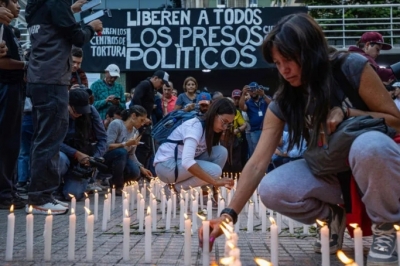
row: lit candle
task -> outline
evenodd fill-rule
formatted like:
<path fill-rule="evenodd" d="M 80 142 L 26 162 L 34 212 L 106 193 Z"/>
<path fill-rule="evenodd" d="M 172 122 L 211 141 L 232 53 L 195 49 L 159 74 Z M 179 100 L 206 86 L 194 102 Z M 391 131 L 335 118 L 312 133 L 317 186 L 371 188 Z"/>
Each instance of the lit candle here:
<path fill-rule="evenodd" d="M 353 223 L 349 225 L 354 228 L 353 232 L 354 238 L 355 259 L 355 262 L 359 265 L 364 265 L 363 260 L 363 248 L 362 231 L 360 227 L 359 228 L 357 223 Z"/>
<path fill-rule="evenodd" d="M 111 206 L 113 211 L 115 210 L 115 206 L 116 192 L 115 185 L 113 185 L 112 191 L 111 202 Z"/>
<path fill-rule="evenodd" d="M 128 199 L 128 195 L 124 190 L 123 194 L 124 192 L 124 197 L 122 207 L 122 213 L 124 219 L 125 210 L 128 210 L 129 208 L 128 201 L 129 203 Z"/>
<path fill-rule="evenodd" d="M 176 212 L 177 208 L 176 204 L 177 206 L 176 202 L 177 196 L 175 192 L 173 192 L 172 195 L 172 204 L 173 204 L 172 208 L 173 212 L 172 217 L 175 218 L 176 218 Z"/>
<path fill-rule="evenodd" d="M 167 207 L 166 224 L 166 230 L 170 230 L 171 220 L 172 202 L 171 197 L 169 200 L 168 198 Z"/>
<path fill-rule="evenodd" d="M 254 259 L 257 265 L 262 266 L 272 266 L 273 264 L 263 259 L 257 258 Z"/>
<path fill-rule="evenodd" d="M 289 218 L 289 232 L 290 234 L 294 234 L 294 223 L 293 219 Z"/>
<path fill-rule="evenodd" d="M 180 203 L 180 222 L 179 231 L 182 232 L 184 231 L 184 213 L 185 215 L 184 208 L 184 204 L 185 206 L 183 198 L 181 198 Z"/>
<path fill-rule="evenodd" d="M 150 195 L 153 195 L 152 203 L 151 207 L 152 219 L 152 230 L 155 231 L 157 230 L 157 203 L 156 199 L 153 194 Z"/>
<path fill-rule="evenodd" d="M 358 266 L 358 264 L 351 259 L 346 256 L 343 252 L 344 251 L 338 250 L 337 252 L 337 256 L 341 262 L 345 264 L 347 266 Z M 360 266 L 362 266 L 361 264 Z"/>
<path fill-rule="evenodd" d="M 209 244 L 210 225 L 208 220 L 205 220 L 205 217 L 200 215 L 197 216 L 202 220 L 203 236 L 203 246 L 200 248 L 202 248 L 203 256 L 203 266 L 209 266 L 210 264 L 210 259 Z"/>
<path fill-rule="evenodd" d="M 394 227 L 396 231 L 397 247 L 397 254 L 400 254 L 400 226 L 396 225 L 394 225 Z M 399 264 L 400 266 L 400 262 L 399 260 Z"/>
<path fill-rule="evenodd" d="M 188 204 L 189 206 L 189 192 L 188 191 L 184 191 L 185 195 L 185 212 L 189 211 L 188 210 L 188 206 L 189 208 Z"/>
<path fill-rule="evenodd" d="M 303 234 L 309 235 L 309 225 L 305 224 L 303 224 Z"/>
<path fill-rule="evenodd" d="M 14 207 L 15 206 L 11 205 L 10 210 L 10 214 L 8 215 L 7 232 L 6 252 L 5 260 L 7 261 L 11 261 L 13 257 L 14 238 L 15 222 Z"/>
<path fill-rule="evenodd" d="M 139 212 L 140 206 L 140 202 L 142 195 L 139 190 L 138 192 L 137 190 L 137 197 L 136 201 L 137 207 L 136 206 L 137 211 L 137 215 Z"/>
<path fill-rule="evenodd" d="M 30 205 L 28 210 L 29 212 L 29 213 L 26 217 L 26 254 L 27 260 L 32 260 L 33 258 L 33 234 L 34 218 L 32 212 L 32 205 Z"/>
<path fill-rule="evenodd" d="M 144 220 L 144 206 L 145 202 L 143 197 L 141 197 L 140 202 L 139 212 L 138 216 L 139 222 L 139 232 L 143 232 Z"/>
<path fill-rule="evenodd" d="M 277 213 L 277 220 L 278 232 L 279 234 L 282 230 L 282 215 L 279 213 Z"/>
<path fill-rule="evenodd" d="M 207 203 L 207 220 L 211 220 L 212 218 L 212 204 L 211 197 L 209 197 Z"/>
<path fill-rule="evenodd" d="M 94 216 L 90 211 L 89 209 L 85 208 L 86 212 L 88 213 L 87 222 L 87 236 L 86 255 L 86 260 L 88 261 L 92 261 L 93 257 L 93 242 L 94 220 Z"/>
<path fill-rule="evenodd" d="M 162 219 L 165 219 L 165 214 L 166 200 L 166 196 L 163 192 L 162 194 L 161 207 L 162 215 Z"/>
<path fill-rule="evenodd" d="M 99 196 L 97 190 L 95 190 L 94 197 L 94 218 L 97 222 L 98 216 L 98 208 Z"/>
<path fill-rule="evenodd" d="M 108 187 L 107 194 L 108 201 L 107 208 L 108 206 L 107 214 L 108 218 L 107 216 L 107 221 L 111 221 L 111 213 L 112 209 L 111 211 L 112 205 L 111 207 L 112 203 L 112 196 L 111 191 Z"/>
<path fill-rule="evenodd" d="M 250 200 L 249 207 L 248 215 L 247 232 L 249 233 L 253 232 L 253 226 L 254 222 L 253 224 L 254 214 L 254 203 L 251 201 Z"/>
<path fill-rule="evenodd" d="M 106 231 L 107 227 L 108 216 L 109 206 L 109 199 L 107 198 L 107 194 L 105 194 L 104 197 L 103 214 L 102 226 L 102 230 L 103 232 Z"/>
<path fill-rule="evenodd" d="M 271 227 L 270 225 L 271 243 L 271 261 L 273 265 L 278 265 L 278 228 L 273 217 L 270 217 Z"/>
<path fill-rule="evenodd" d="M 44 259 L 45 261 L 49 261 L 51 259 L 51 255 L 52 235 L 52 231 L 53 217 L 51 213 L 51 211 L 49 208 L 48 213 L 48 214 L 45 219 L 44 241 Z"/>
<path fill-rule="evenodd" d="M 202 187 L 198 187 L 199 198 L 200 204 L 200 209 L 203 210 L 204 208 L 203 193 L 202 189 L 200 188 Z"/>
<path fill-rule="evenodd" d="M 151 263 L 151 235 L 152 237 L 151 228 L 151 211 L 149 206 L 147 210 L 147 215 L 145 218 L 145 263 Z"/>
<path fill-rule="evenodd" d="M 321 244 L 322 262 L 322 266 L 329 266 L 330 264 L 330 258 L 329 235 L 329 231 L 328 227 L 325 222 L 324 222 L 317 220 L 317 223 L 322 227 L 320 231 L 321 239 Z"/>
<path fill-rule="evenodd" d="M 262 222 L 261 227 L 261 232 L 266 232 L 267 224 L 267 219 L 266 208 L 264 204 L 262 203 L 264 202 L 260 202 L 260 214 Z"/>
<path fill-rule="evenodd" d="M 88 210 L 90 207 L 90 200 L 87 193 L 85 191 L 84 195 L 85 193 L 85 206 Z M 85 230 L 85 234 L 87 231 L 87 217 L 88 215 L 86 211 L 85 214 L 85 218 L 84 222 Z"/>
<path fill-rule="evenodd" d="M 123 219 L 123 260 L 125 261 L 129 261 L 130 257 L 129 258 L 130 242 L 130 219 L 129 214 L 127 208 L 125 211 L 125 216 Z"/>
<path fill-rule="evenodd" d="M 185 224 L 184 243 L 184 265 L 186 266 L 190 266 L 191 264 L 191 221 L 186 214 L 184 214 L 185 218 Z"/>
<path fill-rule="evenodd" d="M 76 210 L 76 197 L 75 199 L 74 195 L 70 194 L 68 194 L 71 200 L 71 205 L 70 207 L 72 211 L 72 209 Z"/>
<path fill-rule="evenodd" d="M 198 226 L 197 225 L 197 218 L 198 208 L 198 204 L 196 199 L 193 199 L 192 202 L 192 226 L 193 230 L 197 230 Z"/>
<path fill-rule="evenodd" d="M 68 248 L 68 260 L 71 261 L 75 260 L 75 243 L 76 225 L 76 220 L 75 209 L 73 208 L 71 208 L 71 213 L 69 217 L 69 229 Z"/>
<path fill-rule="evenodd" d="M 225 199 L 223 198 L 221 198 L 219 202 L 218 209 L 218 215 L 220 215 L 220 213 L 221 213 L 224 208 L 225 210 Z"/>

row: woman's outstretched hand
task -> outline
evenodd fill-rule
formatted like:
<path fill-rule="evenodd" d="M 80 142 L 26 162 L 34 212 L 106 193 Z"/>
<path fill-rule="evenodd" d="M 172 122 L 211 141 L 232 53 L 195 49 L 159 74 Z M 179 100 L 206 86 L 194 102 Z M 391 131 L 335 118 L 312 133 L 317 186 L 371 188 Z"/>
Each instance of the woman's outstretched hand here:
<path fill-rule="evenodd" d="M 221 186 L 224 186 L 230 189 L 234 187 L 234 179 L 226 178 L 227 177 L 219 179 L 216 180 L 216 184 L 213 185 L 219 187 Z"/>
<path fill-rule="evenodd" d="M 209 221 L 210 223 L 210 227 L 209 246 L 209 250 L 211 253 L 215 239 L 221 235 L 222 235 L 223 231 L 221 230 L 220 226 L 222 223 L 226 218 L 225 216 L 221 216 L 221 217 L 216 218 Z M 201 226 L 198 231 L 199 245 L 203 250 L 203 229 Z"/>

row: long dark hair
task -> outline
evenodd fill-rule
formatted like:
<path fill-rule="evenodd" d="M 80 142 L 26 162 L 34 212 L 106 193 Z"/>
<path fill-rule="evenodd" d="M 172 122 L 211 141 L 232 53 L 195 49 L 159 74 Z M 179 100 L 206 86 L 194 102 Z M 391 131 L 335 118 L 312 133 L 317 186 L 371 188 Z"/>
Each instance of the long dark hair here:
<path fill-rule="evenodd" d="M 264 41 L 262 47 L 263 56 L 267 62 L 273 63 L 272 52 L 274 46 L 285 58 L 293 60 L 301 67 L 301 88 L 295 88 L 279 74 L 280 80 L 280 86 L 275 96 L 275 99 L 289 127 L 289 148 L 291 148 L 296 144 L 300 145 L 302 133 L 308 139 L 308 143 L 312 147 L 316 145 L 317 139 L 321 124 L 325 124 L 327 115 L 329 111 L 329 103 L 332 74 L 328 51 L 328 46 L 324 35 L 319 25 L 311 17 L 306 14 L 294 14 L 283 17 L 268 35 Z M 312 116 L 313 133 L 311 138 L 309 138 L 306 122 L 306 110 L 309 104 L 316 104 Z"/>
<path fill-rule="evenodd" d="M 211 155 L 212 146 L 219 141 L 220 137 L 221 137 L 221 133 L 214 133 L 214 120 L 217 119 L 217 115 L 229 114 L 236 115 L 236 109 L 233 103 L 229 99 L 223 98 L 217 100 L 213 101 L 209 109 L 205 115 L 205 134 L 207 149 L 208 154 Z"/>
<path fill-rule="evenodd" d="M 135 116 L 147 116 L 147 111 L 142 106 L 138 105 L 132 105 L 134 106 L 130 106 L 130 108 L 122 111 L 121 114 L 121 118 L 124 122 L 125 121 L 134 113 L 137 115 Z"/>

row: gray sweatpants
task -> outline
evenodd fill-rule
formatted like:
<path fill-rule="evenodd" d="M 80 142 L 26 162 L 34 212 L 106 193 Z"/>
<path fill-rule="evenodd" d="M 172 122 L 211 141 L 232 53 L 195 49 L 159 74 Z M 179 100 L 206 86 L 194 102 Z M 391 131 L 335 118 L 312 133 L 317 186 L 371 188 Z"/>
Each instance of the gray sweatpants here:
<path fill-rule="evenodd" d="M 182 187 L 185 191 L 191 187 L 196 187 L 205 185 L 209 185 L 207 183 L 199 178 L 194 176 L 184 168 L 182 166 L 181 159 L 177 159 L 178 171 L 178 177 L 175 183 L 175 169 L 176 165 L 175 159 L 169 159 L 168 161 L 162 162 L 156 164 L 155 169 L 157 175 L 160 179 L 162 181 L 169 184 L 174 183 L 178 193 Z M 206 151 L 194 159 L 200 167 L 212 177 L 216 179 L 220 177 L 222 173 L 222 169 L 225 164 L 227 159 L 228 153 L 226 148 L 222 146 L 213 146 L 211 154 L 210 156 Z"/>
<path fill-rule="evenodd" d="M 363 194 L 362 200 L 373 223 L 380 223 L 384 222 L 393 223 L 400 222 L 400 146 L 383 133 L 372 131 L 361 135 L 353 142 L 349 155 L 349 162 L 355 180 Z M 328 204 L 343 204 L 342 193 L 338 180 L 335 176 L 317 177 L 312 174 L 306 162 L 302 159 L 288 163 L 277 168 L 266 175 L 261 182 L 259 190 L 261 200 L 267 207 L 302 223 L 309 224 L 314 223 L 316 219 L 325 219 L 329 214 Z"/>

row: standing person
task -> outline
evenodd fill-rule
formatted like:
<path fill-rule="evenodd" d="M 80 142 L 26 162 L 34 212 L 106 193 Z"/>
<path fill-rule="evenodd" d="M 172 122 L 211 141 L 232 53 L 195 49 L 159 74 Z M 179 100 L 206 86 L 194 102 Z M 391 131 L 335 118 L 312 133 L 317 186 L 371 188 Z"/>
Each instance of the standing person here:
<path fill-rule="evenodd" d="M 105 75 L 104 79 L 100 79 L 96 81 L 92 84 L 90 88 L 93 92 L 94 98 L 94 105 L 103 120 L 106 118 L 106 114 L 108 110 L 112 105 L 116 105 L 120 106 L 122 110 L 126 109 L 125 101 L 126 103 L 125 95 L 125 91 L 121 84 L 115 81 L 120 77 L 120 70 L 118 66 L 114 64 L 109 64 L 105 70 Z"/>
<path fill-rule="evenodd" d="M 173 90 L 174 90 L 173 85 L 173 84 L 170 80 L 169 83 L 170 86 L 168 87 L 164 85 L 163 88 L 162 104 L 163 116 L 164 116 L 173 111 L 177 100 L 177 97 L 172 94 Z"/>
<path fill-rule="evenodd" d="M 220 223 L 226 219 L 236 222 L 237 216 L 258 186 L 261 200 L 269 208 L 302 223 L 311 224 L 317 219 L 326 221 L 330 231 L 330 252 L 334 253 L 341 248 L 346 224 L 345 210 L 337 204 L 342 204 L 346 187 L 342 189 L 336 175 L 318 176 L 313 175 L 306 161 L 302 159 L 283 165 L 265 175 L 265 170 L 279 142 L 286 122 L 290 133 L 290 145 L 299 144 L 303 133 L 308 133 L 308 148 L 329 148 L 326 136 L 336 131 L 337 125 L 349 117 L 368 115 L 377 118 L 384 118 L 387 125 L 400 132 L 400 114 L 375 71 L 364 57 L 354 53 L 336 53 L 329 55 L 327 42 L 320 26 L 308 14 L 295 14 L 283 17 L 265 39 L 262 46 L 263 55 L 267 62 L 275 64 L 279 73 L 280 87 L 268 109 L 260 142 L 244 169 L 235 194 L 227 209 L 222 210 L 222 216 L 209 222 L 212 228 L 210 240 L 221 234 Z M 353 142 L 350 148 L 348 162 L 372 225 L 373 238 L 366 265 L 398 265 L 398 258 L 396 250 L 396 234 L 393 224 L 400 222 L 400 164 L 400 145 L 381 132 L 371 131 L 359 135 Z M 347 96 L 343 78 L 347 79 L 360 102 L 352 103 Z M 314 245 L 314 250 L 320 253 L 321 245 L 319 238 Z M 368 107 L 359 109 L 363 102 Z M 201 228 L 198 237 L 203 237 Z"/>
<path fill-rule="evenodd" d="M 253 82 L 243 88 L 241 97 L 239 102 L 239 106 L 241 110 L 247 113 L 249 119 L 250 127 L 250 138 L 247 140 L 249 144 L 249 155 L 252 155 L 256 147 L 260 137 L 263 125 L 264 116 L 265 116 L 268 104 L 271 100 L 265 95 L 264 90 L 260 88 L 256 82 Z M 245 98 L 248 91 L 251 97 L 250 99 L 246 101 Z"/>
<path fill-rule="evenodd" d="M 75 88 L 81 86 L 79 85 L 84 85 L 85 87 L 89 87 L 88 83 L 88 79 L 85 72 L 81 69 L 81 65 L 83 60 L 83 51 L 81 48 L 77 47 L 73 47 L 71 52 L 72 58 L 72 71 L 71 75 L 70 86 Z"/>
<path fill-rule="evenodd" d="M 26 19 L 31 42 L 31 49 L 30 60 L 27 75 L 27 95 L 31 98 L 33 106 L 32 113 L 34 125 L 34 131 L 31 156 L 31 181 L 28 193 L 28 204 L 38 210 L 49 209 L 55 214 L 66 214 L 69 209 L 53 198 L 52 193 L 58 188 L 60 180 L 59 169 L 59 150 L 68 128 L 68 88 L 70 84 L 71 70 L 71 54 L 72 44 L 79 47 L 91 40 L 96 31 L 102 31 L 102 24 L 100 20 L 95 20 L 82 27 L 75 22 L 69 0 L 50 0 L 44 1 L 28 0 L 26 11 Z M 26 205 L 26 211 L 28 211 L 28 205 Z"/>
<path fill-rule="evenodd" d="M 20 148 L 22 108 L 22 98 L 24 71 L 26 64 L 23 60 L 23 52 L 18 41 L 15 37 L 11 27 L 7 24 L 0 24 L 4 31 L 2 43 L 3 47 L 0 62 L 0 157 L 0 209 L 9 209 L 13 203 L 15 208 L 23 208 L 25 204 L 23 200 L 17 195 L 16 185 L 13 179 Z M 2 23 L 7 22 L 10 14 L 13 20 L 19 16 L 20 7 L 17 1 L 13 1 L 1 0 L 0 19 Z"/>
<path fill-rule="evenodd" d="M 182 109 L 187 112 L 192 111 L 195 109 L 196 97 L 196 93 L 198 86 L 198 84 L 195 78 L 191 77 L 187 77 L 184 82 L 183 85 L 184 92 L 179 95 L 177 100 L 175 106 L 174 110 L 178 110 Z"/>
<path fill-rule="evenodd" d="M 157 70 L 152 77 L 142 81 L 136 86 L 134 95 L 131 102 L 131 106 L 135 105 L 139 105 L 145 108 L 149 122 L 152 116 L 153 111 L 155 102 L 155 92 L 160 89 L 165 85 L 169 88 L 169 74 L 162 70 Z M 152 150 L 151 127 L 144 128 L 141 140 L 143 144 L 138 146 L 136 150 L 136 155 L 139 162 L 147 168 L 149 168 L 149 161 L 152 154 Z"/>
<path fill-rule="evenodd" d="M 217 144 L 222 134 L 232 126 L 236 110 L 232 103 L 227 99 L 220 99 L 211 105 L 204 118 L 203 124 L 197 116 L 184 122 L 179 126 L 173 130 L 168 139 L 175 140 L 182 140 L 184 145 L 178 145 L 175 143 L 166 142 L 161 145 L 157 151 L 154 162 L 156 172 L 158 177 L 164 182 L 171 185 L 178 193 L 182 189 L 186 190 L 192 187 L 196 187 L 210 184 L 217 187 L 222 186 L 233 186 L 233 179 L 219 179 L 222 173 L 222 169 L 227 159 L 228 153 L 226 148 Z M 175 160 L 175 150 L 177 147 L 177 160 Z M 175 176 L 177 167 L 178 176 Z"/>
<path fill-rule="evenodd" d="M 236 89 L 232 91 L 232 95 L 231 95 L 234 102 L 236 108 L 240 113 L 244 121 L 244 124 L 239 126 L 240 136 L 242 140 L 241 145 L 240 151 L 241 157 L 241 166 L 243 167 L 246 163 L 249 157 L 248 154 L 248 143 L 247 139 L 250 134 L 250 125 L 248 121 L 247 113 L 240 110 L 239 106 L 239 102 L 242 94 L 241 90 L 237 89 Z"/>

